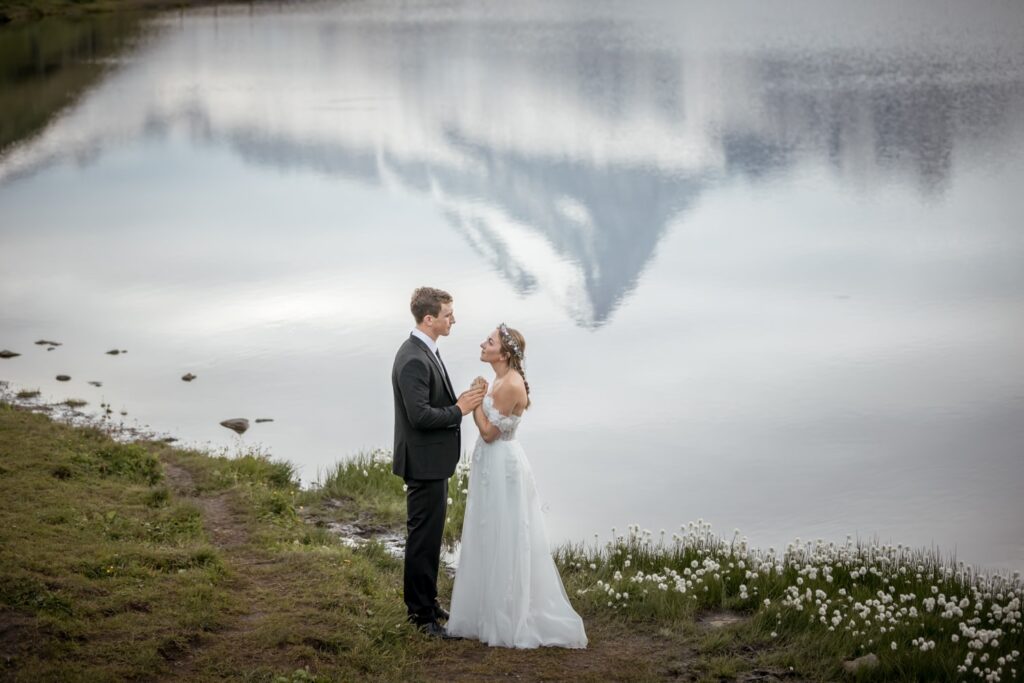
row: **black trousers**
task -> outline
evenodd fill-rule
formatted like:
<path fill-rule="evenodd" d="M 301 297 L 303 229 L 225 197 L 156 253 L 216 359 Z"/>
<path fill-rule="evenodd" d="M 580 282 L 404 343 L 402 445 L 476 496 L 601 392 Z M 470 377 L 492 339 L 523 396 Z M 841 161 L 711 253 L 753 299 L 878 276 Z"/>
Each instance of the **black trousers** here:
<path fill-rule="evenodd" d="M 407 491 L 407 539 L 404 562 L 404 598 L 410 620 L 420 624 L 435 620 L 434 609 L 437 597 L 437 579 L 439 567 L 441 546 L 447 510 L 447 479 L 429 480 L 406 479 Z"/>

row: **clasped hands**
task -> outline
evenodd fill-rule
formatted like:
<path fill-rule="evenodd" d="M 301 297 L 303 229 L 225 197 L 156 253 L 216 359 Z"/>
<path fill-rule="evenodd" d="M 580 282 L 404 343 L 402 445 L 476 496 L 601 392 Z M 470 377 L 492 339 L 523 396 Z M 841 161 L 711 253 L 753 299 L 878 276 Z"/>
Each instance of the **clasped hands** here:
<path fill-rule="evenodd" d="M 488 384 L 487 380 L 479 376 L 473 380 L 469 389 L 463 392 L 459 397 L 456 404 L 460 409 L 463 415 L 467 415 L 480 405 L 488 389 Z"/>

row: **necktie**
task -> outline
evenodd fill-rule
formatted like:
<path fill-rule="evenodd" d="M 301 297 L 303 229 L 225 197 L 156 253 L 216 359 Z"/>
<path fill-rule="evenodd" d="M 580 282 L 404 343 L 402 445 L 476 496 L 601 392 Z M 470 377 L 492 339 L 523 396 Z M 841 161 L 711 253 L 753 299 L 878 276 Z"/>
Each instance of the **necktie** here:
<path fill-rule="evenodd" d="M 446 384 L 450 392 L 454 393 L 451 383 L 450 378 L 448 375 L 446 367 L 441 358 L 440 354 L 439 349 L 435 350 L 435 354 L 437 358 L 442 369 L 442 370 Z"/>

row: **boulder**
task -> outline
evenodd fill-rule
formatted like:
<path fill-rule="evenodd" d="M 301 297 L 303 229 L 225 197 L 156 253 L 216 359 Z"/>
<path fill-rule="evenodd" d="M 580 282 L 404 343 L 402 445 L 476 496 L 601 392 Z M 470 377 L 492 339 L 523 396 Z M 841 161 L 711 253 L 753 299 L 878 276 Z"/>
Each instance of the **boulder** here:
<path fill-rule="evenodd" d="M 18 353 L 5 349 L 0 351 L 0 358 L 11 358 L 16 357 L 22 355 Z"/>
<path fill-rule="evenodd" d="M 261 423 L 271 422 L 275 421 L 271 418 L 258 418 L 254 421 L 257 423 Z"/>
<path fill-rule="evenodd" d="M 190 372 L 182 376 L 181 379 L 186 382 L 190 382 L 197 378 L 197 376 Z"/>
<path fill-rule="evenodd" d="M 95 387 L 100 387 L 102 386 L 102 382 L 98 381 L 89 381 L 88 384 Z"/>
<path fill-rule="evenodd" d="M 112 349 L 108 351 L 107 350 L 106 354 L 111 355 L 118 355 L 122 352 L 121 351 L 117 349 Z"/>
<path fill-rule="evenodd" d="M 879 664 L 879 659 L 875 654 L 870 653 L 861 657 L 851 660 L 844 661 L 842 666 L 845 671 L 849 673 L 855 673 L 862 670 L 868 670 L 876 668 Z"/>
<path fill-rule="evenodd" d="M 62 343 L 54 341 L 42 339 L 36 341 L 35 344 L 37 345 L 54 347 L 61 346 Z"/>
<path fill-rule="evenodd" d="M 242 418 L 234 418 L 232 419 L 225 420 L 219 423 L 220 425 L 232 430 L 240 435 L 249 429 L 249 423 L 248 419 Z"/>
<path fill-rule="evenodd" d="M 70 381 L 71 377 L 66 375 L 61 374 L 56 376 L 56 380 L 59 381 L 65 382 Z"/>

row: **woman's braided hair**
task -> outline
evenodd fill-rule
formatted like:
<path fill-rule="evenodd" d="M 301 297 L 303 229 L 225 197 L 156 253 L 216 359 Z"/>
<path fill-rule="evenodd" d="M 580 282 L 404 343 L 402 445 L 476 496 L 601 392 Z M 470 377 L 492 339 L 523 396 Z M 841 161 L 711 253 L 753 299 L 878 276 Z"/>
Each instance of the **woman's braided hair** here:
<path fill-rule="evenodd" d="M 525 339 L 518 330 L 507 327 L 503 321 L 498 328 L 502 351 L 507 354 L 509 367 L 515 370 L 522 376 L 527 393 L 527 409 L 530 405 L 530 390 L 525 371 Z"/>

